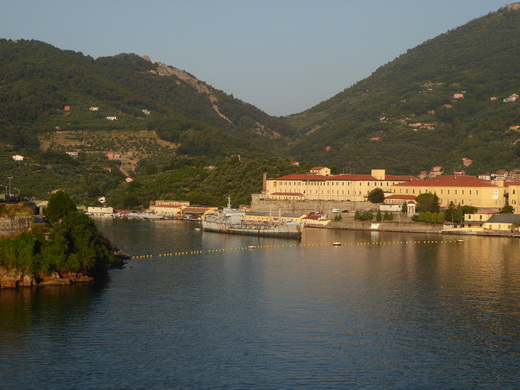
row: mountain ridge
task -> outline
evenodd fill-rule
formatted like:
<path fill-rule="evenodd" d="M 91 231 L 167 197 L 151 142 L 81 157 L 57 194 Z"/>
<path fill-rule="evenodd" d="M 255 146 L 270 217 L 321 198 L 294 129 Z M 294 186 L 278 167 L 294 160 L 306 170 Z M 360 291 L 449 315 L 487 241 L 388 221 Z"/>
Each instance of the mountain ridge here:
<path fill-rule="evenodd" d="M 520 146 L 516 134 L 507 134 L 509 127 L 520 123 L 516 102 L 510 102 L 510 107 L 485 105 L 494 97 L 493 103 L 503 103 L 505 99 L 520 91 L 520 76 L 516 58 L 520 48 L 520 3 L 514 3 L 486 16 L 476 19 L 427 41 L 379 68 L 370 76 L 323 102 L 301 113 L 289 116 L 287 120 L 301 137 L 286 150 L 298 157 L 309 156 L 326 164 L 336 164 L 345 169 L 367 170 L 377 160 L 391 171 L 402 173 L 414 173 L 438 164 L 449 166 L 450 170 L 460 168 L 458 160 L 464 157 L 472 158 L 476 163 L 469 171 L 480 169 L 517 168 L 520 155 Z M 479 137 L 483 145 L 491 138 L 500 139 L 496 145 L 502 154 L 507 151 L 507 156 L 496 157 L 484 153 L 485 158 L 480 158 L 478 145 L 472 145 Z M 431 130 L 418 137 L 409 126 L 414 123 L 426 123 Z M 460 93 L 463 98 L 453 98 Z M 490 136 L 485 133 L 490 131 L 494 133 Z M 449 145 L 450 138 L 455 144 Z M 369 142 L 379 138 L 378 142 Z"/>

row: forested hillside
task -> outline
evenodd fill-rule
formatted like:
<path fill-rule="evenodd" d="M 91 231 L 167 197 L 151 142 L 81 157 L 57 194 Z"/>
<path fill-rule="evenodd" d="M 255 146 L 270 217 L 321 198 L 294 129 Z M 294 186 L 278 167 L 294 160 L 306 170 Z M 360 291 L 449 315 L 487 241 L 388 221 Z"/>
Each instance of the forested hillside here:
<path fill-rule="evenodd" d="M 150 200 L 172 198 L 204 204 L 221 204 L 232 194 L 235 203 L 248 202 L 251 193 L 260 191 L 262 172 L 267 171 L 270 176 L 306 170 L 312 164 L 335 166 L 336 171 L 366 173 L 372 168 L 385 168 L 389 173 L 414 174 L 441 165 L 446 173 L 464 169 L 468 175 L 520 167 L 520 68 L 517 62 L 520 49 L 520 6 L 516 3 L 425 42 L 375 71 L 371 76 L 307 111 L 284 118 L 271 117 L 260 110 L 204 83 L 185 71 L 133 54 L 123 54 L 95 59 L 73 51 L 64 51 L 39 41 L 0 40 L 0 172 L 0 192 L 7 191 L 8 176 L 14 193 L 29 197 L 47 198 L 52 190 L 64 189 L 79 202 L 95 204 L 102 195 L 115 207 L 145 207 Z M 300 168 L 289 165 L 291 159 L 303 162 Z"/>
<path fill-rule="evenodd" d="M 473 159 L 473 164 L 466 169 L 467 173 L 480 173 L 487 170 L 519 168 L 520 146 L 520 99 L 514 97 L 520 93 L 520 69 L 518 60 L 520 51 L 520 7 L 513 5 L 473 21 L 424 43 L 377 70 L 368 78 L 347 89 L 330 99 L 302 113 L 286 119 L 301 134 L 288 150 L 298 158 L 306 157 L 327 164 L 333 163 L 347 171 L 366 171 L 372 167 L 384 167 L 395 173 L 414 174 L 440 164 L 449 171 L 462 169 L 462 158 Z"/>
<path fill-rule="evenodd" d="M 82 201 L 92 200 L 101 195 L 105 195 L 125 182 L 125 176 L 135 176 L 133 171 L 142 159 L 171 160 L 177 158 L 204 156 L 207 164 L 214 164 L 229 156 L 273 152 L 288 142 L 289 128 L 280 118 L 271 117 L 253 106 L 243 102 L 198 80 L 187 72 L 132 54 L 125 54 L 95 59 L 76 52 L 61 50 L 40 41 L 15 40 L 0 40 L 0 168 L 5 177 L 0 179 L 0 185 L 6 186 L 7 176 L 14 176 L 14 186 L 22 195 L 46 198 L 53 189 L 64 189 Z M 12 161 L 13 154 L 25 157 L 22 161 Z M 141 170 L 144 175 L 150 172 Z"/>
<path fill-rule="evenodd" d="M 35 134 L 58 130 L 72 130 L 91 131 L 111 129 L 118 130 L 154 130 L 165 140 L 180 143 L 180 153 L 195 155 L 210 155 L 221 156 L 230 152 L 241 152 L 260 149 L 282 143 L 284 136 L 288 135 L 288 128 L 281 120 L 269 116 L 256 108 L 201 82 L 186 72 L 131 54 L 126 54 L 95 59 L 76 52 L 64 51 L 38 41 L 24 41 L 0 40 L 0 136 L 20 147 L 38 147 Z M 108 123 L 107 117 L 116 118 Z"/>

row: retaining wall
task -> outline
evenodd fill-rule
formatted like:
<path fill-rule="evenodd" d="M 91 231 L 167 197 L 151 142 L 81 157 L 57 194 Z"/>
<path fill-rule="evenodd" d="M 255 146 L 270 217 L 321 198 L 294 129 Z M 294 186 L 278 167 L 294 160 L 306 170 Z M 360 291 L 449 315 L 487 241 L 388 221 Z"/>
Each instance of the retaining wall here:
<path fill-rule="evenodd" d="M 31 216 L 17 216 L 9 217 L 5 216 L 0 218 L 0 236 L 4 236 L 28 231 L 30 227 L 31 221 Z"/>
<path fill-rule="evenodd" d="M 333 209 L 336 209 L 353 211 L 362 209 L 366 211 L 372 208 L 376 208 L 378 207 L 370 202 L 339 201 L 331 200 L 284 200 L 262 199 L 260 194 L 252 194 L 251 211 L 258 212 L 270 212 L 277 213 L 279 209 L 283 213 L 302 213 L 307 214 L 311 212 L 320 212 L 323 214 L 331 214 Z"/>

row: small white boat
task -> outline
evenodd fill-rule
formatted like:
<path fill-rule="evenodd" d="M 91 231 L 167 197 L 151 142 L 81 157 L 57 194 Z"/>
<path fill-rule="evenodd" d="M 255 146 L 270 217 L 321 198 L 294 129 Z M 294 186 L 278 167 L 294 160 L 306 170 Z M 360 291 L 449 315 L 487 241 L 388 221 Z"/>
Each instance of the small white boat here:
<path fill-rule="evenodd" d="M 256 249 L 256 246 L 253 245 L 249 245 L 248 247 L 247 245 L 247 249 L 251 250 Z"/>
<path fill-rule="evenodd" d="M 333 242 L 332 245 L 335 246 L 341 246 L 341 242 Z"/>

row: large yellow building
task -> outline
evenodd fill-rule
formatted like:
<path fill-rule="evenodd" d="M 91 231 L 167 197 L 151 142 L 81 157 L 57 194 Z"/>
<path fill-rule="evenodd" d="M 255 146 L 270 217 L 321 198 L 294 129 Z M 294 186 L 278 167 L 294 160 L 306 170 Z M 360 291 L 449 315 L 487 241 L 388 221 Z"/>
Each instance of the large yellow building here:
<path fill-rule="evenodd" d="M 508 202 L 515 210 L 515 214 L 520 214 L 520 185 L 519 181 L 514 183 L 505 183 L 506 189 L 507 187 L 508 197 Z"/>
<path fill-rule="evenodd" d="M 311 168 L 311 173 L 286 175 L 278 178 L 266 179 L 265 186 L 265 196 L 267 199 L 304 200 L 326 200 L 349 201 L 365 201 L 370 191 L 376 188 L 380 188 L 386 192 L 390 192 L 391 187 L 397 184 L 418 179 L 411 176 L 407 176 L 387 175 L 384 169 L 373 169 L 370 174 L 352 174 L 330 175 L 330 169 L 323 167 Z"/>
<path fill-rule="evenodd" d="M 503 182 L 493 182 L 479 179 L 473 176 L 449 176 L 441 175 L 430 179 L 413 181 L 395 184 L 391 189 L 394 194 L 403 195 L 412 195 L 417 196 L 423 193 L 433 193 L 437 195 L 439 199 L 441 207 L 446 207 L 452 202 L 456 205 L 470 205 L 479 208 L 502 208 L 506 203 L 506 188 Z"/>
<path fill-rule="evenodd" d="M 423 193 L 435 193 L 439 198 L 441 207 L 446 207 L 452 202 L 456 205 L 470 205 L 478 208 L 497 209 L 509 204 L 515 208 L 515 212 L 520 214 L 520 183 L 484 180 L 471 176 L 455 176 L 441 175 L 428 179 L 423 180 L 412 176 L 392 175 L 387 175 L 384 169 L 373 169 L 370 174 L 352 174 L 330 175 L 330 169 L 323 167 L 316 167 L 306 174 L 294 174 L 264 180 L 264 195 L 266 199 L 293 200 L 299 200 L 366 201 L 369 193 L 376 188 L 380 188 L 387 193 L 392 192 L 394 196 L 386 196 L 390 203 L 401 203 L 414 198 Z M 389 201 L 396 197 L 396 202 Z"/>

